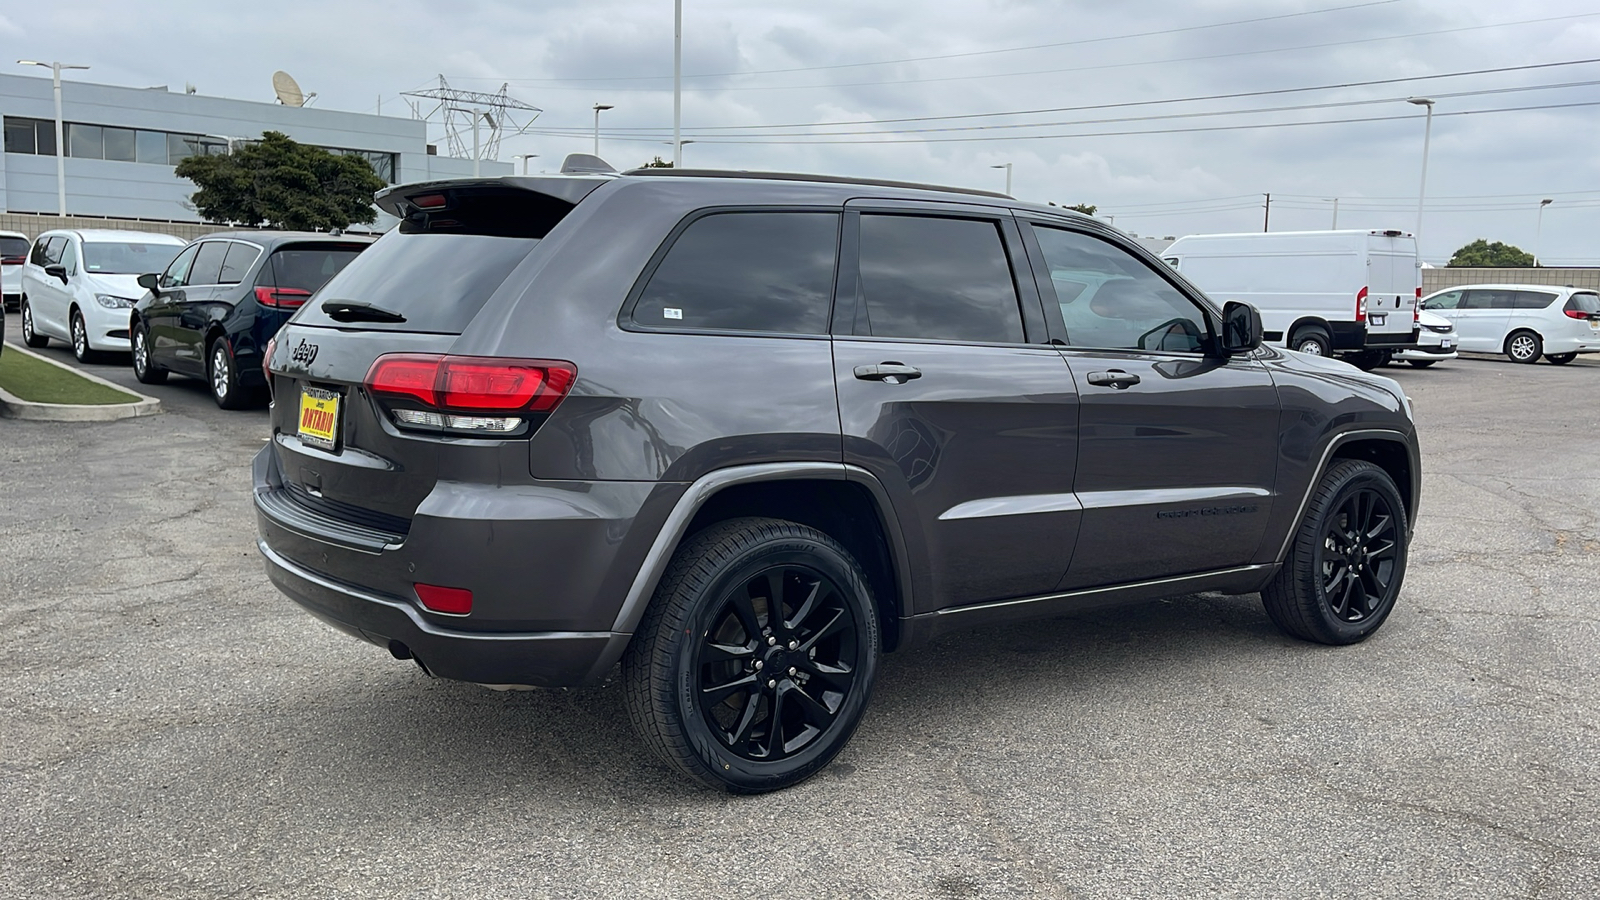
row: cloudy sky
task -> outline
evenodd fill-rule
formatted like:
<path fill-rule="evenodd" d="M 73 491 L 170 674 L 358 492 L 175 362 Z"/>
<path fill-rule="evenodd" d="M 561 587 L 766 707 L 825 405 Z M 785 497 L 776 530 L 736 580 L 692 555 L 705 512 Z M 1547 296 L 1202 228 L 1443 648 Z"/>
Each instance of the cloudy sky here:
<path fill-rule="evenodd" d="M 1535 248 L 1538 201 L 1547 198 L 1539 250 L 1547 264 L 1600 263 L 1600 2 L 1455 0 L 986 0 L 815 0 L 781 3 L 685 0 L 683 125 L 689 166 L 825 172 L 1003 189 L 1007 161 L 1014 166 L 1013 194 L 1025 200 L 1094 204 L 1124 230 L 1155 235 L 1260 230 L 1264 193 L 1272 192 L 1271 230 L 1327 228 L 1337 199 L 1340 227 L 1413 229 L 1423 152 L 1424 115 L 1406 97 L 1435 98 L 1422 253 L 1436 263 L 1477 236 Z M 602 155 L 622 169 L 671 152 L 672 0 L 303 2 L 60 0 L 47 4 L 0 3 L 0 40 L 7 54 L 92 65 L 84 80 L 136 86 L 194 83 L 202 94 L 271 100 L 270 75 L 282 67 L 330 108 L 411 114 L 398 94 L 448 78 L 452 86 L 493 92 L 509 81 L 511 94 L 544 110 L 528 133 L 508 139 L 500 157 L 536 152 L 547 166 L 590 146 L 594 103 L 613 104 L 602 117 Z"/>

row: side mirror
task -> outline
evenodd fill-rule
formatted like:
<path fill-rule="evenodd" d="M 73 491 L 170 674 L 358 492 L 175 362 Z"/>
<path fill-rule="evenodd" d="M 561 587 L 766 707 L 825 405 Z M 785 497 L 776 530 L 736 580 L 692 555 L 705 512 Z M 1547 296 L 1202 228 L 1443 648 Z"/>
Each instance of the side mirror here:
<path fill-rule="evenodd" d="M 142 287 L 150 291 L 154 296 L 160 296 L 159 283 L 159 273 L 142 273 L 137 278 L 137 283 Z"/>
<path fill-rule="evenodd" d="M 1259 347 L 1263 340 L 1263 326 L 1259 311 L 1252 305 L 1237 301 L 1229 301 L 1224 305 L 1221 339 L 1221 350 L 1227 354 L 1249 353 Z"/>
<path fill-rule="evenodd" d="M 58 277 L 63 284 L 67 284 L 68 280 L 68 276 L 65 266 L 61 264 L 53 264 L 45 266 L 44 270 L 47 275 Z"/>

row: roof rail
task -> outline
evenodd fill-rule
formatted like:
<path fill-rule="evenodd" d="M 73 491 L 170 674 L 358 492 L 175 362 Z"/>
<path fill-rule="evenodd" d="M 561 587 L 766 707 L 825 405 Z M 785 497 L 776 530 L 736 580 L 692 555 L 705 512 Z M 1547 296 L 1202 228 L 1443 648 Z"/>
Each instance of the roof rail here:
<path fill-rule="evenodd" d="M 623 176 L 728 178 L 791 181 L 835 184 L 862 185 L 965 194 L 1009 200 L 1013 200 L 1012 196 L 1002 193 L 978 189 L 902 181 L 797 173 L 704 169 L 686 169 L 651 167 L 642 167 L 622 172 Z"/>

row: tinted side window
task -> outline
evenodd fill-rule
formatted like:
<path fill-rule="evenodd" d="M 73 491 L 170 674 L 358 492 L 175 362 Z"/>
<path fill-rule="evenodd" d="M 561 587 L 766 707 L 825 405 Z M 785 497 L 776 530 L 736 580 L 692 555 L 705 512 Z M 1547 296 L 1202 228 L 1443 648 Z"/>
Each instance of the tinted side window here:
<path fill-rule="evenodd" d="M 1459 290 L 1442 293 L 1434 296 L 1425 301 L 1424 309 L 1456 309 L 1460 306 L 1464 292 Z"/>
<path fill-rule="evenodd" d="M 69 275 L 75 275 L 78 271 L 78 252 L 74 243 L 69 239 L 63 239 L 57 254 L 58 260 L 65 268 Z"/>
<path fill-rule="evenodd" d="M 691 223 L 676 239 L 645 287 L 633 311 L 633 321 L 641 326 L 809 334 L 827 332 L 838 242 L 839 214 L 819 212 L 733 212 L 708 215 Z"/>
<path fill-rule="evenodd" d="M 191 246 L 182 251 L 168 266 L 160 278 L 158 284 L 163 288 L 170 288 L 180 286 L 184 284 L 197 252 L 199 246 Z"/>
<path fill-rule="evenodd" d="M 1210 330 L 1202 310 L 1141 260 L 1111 243 L 1082 233 L 1041 226 L 1034 227 L 1062 314 L 1069 344 L 1073 347 L 1178 352 L 1201 352 Z"/>
<path fill-rule="evenodd" d="M 1511 304 L 1511 292 L 1487 290 L 1473 290 L 1465 292 L 1459 308 L 1465 310 L 1482 310 L 1502 308 L 1509 308 Z"/>
<path fill-rule="evenodd" d="M 209 241 L 201 244 L 197 255 L 185 283 L 192 285 L 210 285 L 219 283 L 218 278 L 222 264 L 231 243 L 224 241 Z"/>
<path fill-rule="evenodd" d="M 60 263 L 67 240 L 64 236 L 57 236 L 49 239 L 45 246 L 43 264 L 48 265 Z"/>
<path fill-rule="evenodd" d="M 1547 307 L 1557 298 L 1558 294 L 1538 291 L 1516 291 L 1513 303 L 1513 308 L 1520 309 L 1543 309 Z"/>
<path fill-rule="evenodd" d="M 998 223 L 984 220 L 907 215 L 863 214 L 860 220 L 860 300 L 856 334 L 974 342 L 1022 342 L 1024 337 L 1017 292 Z"/>
<path fill-rule="evenodd" d="M 218 279 L 218 284 L 236 284 L 241 280 L 260 253 L 256 247 L 243 243 L 235 242 L 230 245 L 222 264 Z"/>
<path fill-rule="evenodd" d="M 43 237 L 36 240 L 29 255 L 29 263 L 41 267 L 46 265 L 47 244 L 53 238 Z"/>

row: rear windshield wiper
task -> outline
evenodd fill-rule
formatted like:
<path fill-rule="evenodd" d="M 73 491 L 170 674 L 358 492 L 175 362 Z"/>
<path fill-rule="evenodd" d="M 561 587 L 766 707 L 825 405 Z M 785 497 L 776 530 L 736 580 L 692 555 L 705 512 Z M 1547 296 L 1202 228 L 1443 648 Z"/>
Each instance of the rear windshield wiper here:
<path fill-rule="evenodd" d="M 362 302 L 332 299 L 321 303 L 321 310 L 336 321 L 347 322 L 361 321 L 391 323 L 402 323 L 407 320 L 403 315 Z"/>

